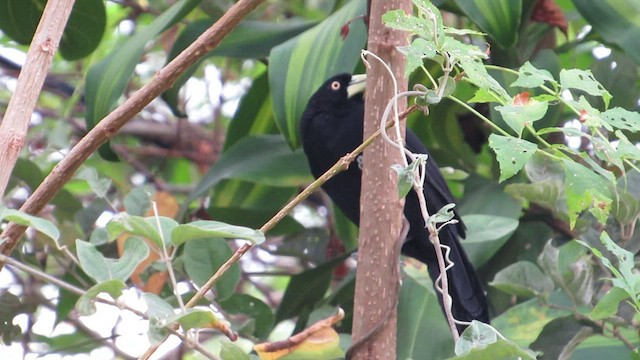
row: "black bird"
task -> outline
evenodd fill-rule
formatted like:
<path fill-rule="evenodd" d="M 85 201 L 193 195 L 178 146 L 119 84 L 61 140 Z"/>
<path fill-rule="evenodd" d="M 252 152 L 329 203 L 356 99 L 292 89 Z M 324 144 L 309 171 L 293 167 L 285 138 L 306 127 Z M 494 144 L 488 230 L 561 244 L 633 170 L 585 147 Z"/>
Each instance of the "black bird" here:
<path fill-rule="evenodd" d="M 360 75 L 340 74 L 329 79 L 320 87 L 310 99 L 301 119 L 302 144 L 312 173 L 317 179 L 342 157 L 356 148 L 363 141 L 364 101 L 362 94 L 364 90 L 364 78 Z M 465 235 L 465 228 L 456 212 L 457 224 L 445 226 L 439 233 L 440 241 L 451 248 L 450 258 L 456 265 L 448 270 L 449 292 L 453 299 L 452 312 L 457 320 L 469 322 L 473 319 L 488 323 L 489 319 L 485 295 L 474 270 L 458 240 Z M 405 199 L 404 215 L 411 226 L 401 252 L 426 264 L 431 278 L 434 282 L 440 273 L 434 248 L 431 242 L 420 211 L 417 195 L 412 189 Z M 360 212 L 361 168 L 353 163 L 346 171 L 339 173 L 323 185 L 323 189 L 352 222 L 358 225 Z M 424 189 L 429 214 L 434 214 L 445 205 L 454 202 L 453 197 L 434 159 L 429 155 L 426 164 L 427 173 Z M 416 135 L 407 128 L 406 137 L 406 147 L 414 153 L 428 154 L 427 150 Z M 443 297 L 438 293 L 441 306 Z M 461 331 L 466 326 L 457 326 Z"/>

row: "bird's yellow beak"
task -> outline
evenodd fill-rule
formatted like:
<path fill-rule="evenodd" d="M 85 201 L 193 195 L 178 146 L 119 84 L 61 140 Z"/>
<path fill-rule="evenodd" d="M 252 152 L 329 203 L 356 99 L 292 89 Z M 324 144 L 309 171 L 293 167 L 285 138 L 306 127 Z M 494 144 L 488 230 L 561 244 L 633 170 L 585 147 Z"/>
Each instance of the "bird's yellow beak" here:
<path fill-rule="evenodd" d="M 366 74 L 355 74 L 357 75 L 352 75 L 351 80 L 347 88 L 348 97 L 351 98 L 351 97 L 360 93 L 364 92 L 366 85 Z"/>

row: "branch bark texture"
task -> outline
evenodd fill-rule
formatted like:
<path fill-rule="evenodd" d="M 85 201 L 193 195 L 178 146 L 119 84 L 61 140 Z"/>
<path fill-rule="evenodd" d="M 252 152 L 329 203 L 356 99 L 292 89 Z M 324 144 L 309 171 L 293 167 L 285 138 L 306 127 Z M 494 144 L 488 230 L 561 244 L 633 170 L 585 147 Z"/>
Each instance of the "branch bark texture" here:
<path fill-rule="evenodd" d="M 399 256 L 402 228 L 402 217 L 404 201 L 398 198 L 397 177 L 390 165 L 402 163 L 400 152 L 379 138 L 364 152 L 364 159 L 361 200 L 361 214 L 353 328 L 353 359 L 396 359 L 396 308 L 399 289 Z M 384 27 L 381 19 L 382 15 L 391 9 L 404 9 L 406 13 L 411 13 L 411 2 L 406 0 L 372 0 L 370 4 L 370 12 L 368 42 L 368 50 L 379 56 L 391 67 L 398 82 L 398 91 L 405 91 L 407 86 L 404 76 L 404 60 L 401 54 L 397 51 L 396 46 L 405 45 L 407 41 L 407 34 Z M 377 61 L 370 59 L 370 67 L 367 72 L 367 90 L 365 108 L 364 138 L 368 137 L 378 129 L 386 105 L 395 94 L 394 83 L 388 71 Z M 399 102 L 399 112 L 406 108 L 406 99 Z"/>
<path fill-rule="evenodd" d="M 150 82 L 134 94 L 97 124 L 90 132 L 86 134 L 61 162 L 55 166 L 53 170 L 25 203 L 20 210 L 29 214 L 37 214 L 54 196 L 71 177 L 83 162 L 104 143 L 115 134 L 125 123 L 139 112 L 156 97 L 169 88 L 185 70 L 207 53 L 215 48 L 226 35 L 248 14 L 265 0 L 240 0 L 231 7 L 225 14 L 186 49 L 156 74 Z M 4 240 L 0 246 L 0 254 L 9 255 L 26 229 L 25 227 L 11 222 L 0 237 Z M 0 262 L 0 270 L 3 263 Z"/>
<path fill-rule="evenodd" d="M 19 75 L 15 90 L 10 100 L 4 117 L 0 126 L 0 177 L 0 200 L 3 196 L 11 174 L 20 153 L 25 143 L 29 122 L 55 53 L 57 49 L 65 27 L 73 7 L 75 0 L 49 0 L 46 5 L 28 51 L 26 62 Z"/>

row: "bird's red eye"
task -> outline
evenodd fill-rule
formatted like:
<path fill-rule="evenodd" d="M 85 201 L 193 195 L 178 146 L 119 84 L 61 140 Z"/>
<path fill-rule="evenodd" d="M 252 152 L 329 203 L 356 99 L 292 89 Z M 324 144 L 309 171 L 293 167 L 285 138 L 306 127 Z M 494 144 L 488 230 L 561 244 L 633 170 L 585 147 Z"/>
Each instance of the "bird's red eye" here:
<path fill-rule="evenodd" d="M 334 90 L 339 90 L 341 86 L 341 84 L 337 81 L 333 81 L 331 84 L 331 89 Z"/>

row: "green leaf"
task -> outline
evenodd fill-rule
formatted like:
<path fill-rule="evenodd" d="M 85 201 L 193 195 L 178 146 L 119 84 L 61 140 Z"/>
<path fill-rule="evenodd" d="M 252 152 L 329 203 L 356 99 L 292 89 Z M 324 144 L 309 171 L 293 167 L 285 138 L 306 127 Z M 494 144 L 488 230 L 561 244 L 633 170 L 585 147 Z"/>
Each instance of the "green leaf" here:
<path fill-rule="evenodd" d="M 189 198 L 191 200 L 203 195 L 223 179 L 237 179 L 279 187 L 302 186 L 309 183 L 312 179 L 306 158 L 302 150 L 292 152 L 279 135 L 261 135 L 246 137 L 238 141 L 220 156 L 216 162 L 203 177 Z"/>
<path fill-rule="evenodd" d="M 231 256 L 233 252 L 225 239 L 213 237 L 211 238 L 202 238 L 189 241 L 185 244 L 184 255 L 184 264 L 185 270 L 190 279 L 199 287 L 202 287 L 210 278 Z M 233 294 L 240 279 L 240 269 L 238 264 L 233 264 L 215 284 L 216 294 L 216 299 L 221 300 L 225 299 Z"/>
<path fill-rule="evenodd" d="M 400 291 L 398 306 L 397 343 L 397 359 L 423 359 L 425 354 L 429 354 L 429 359 L 445 359 L 453 353 L 453 344 L 448 326 L 443 316 L 428 275 L 423 267 L 422 272 L 411 266 L 407 266 L 403 269 L 405 273 Z"/>
<path fill-rule="evenodd" d="M 275 123 L 268 80 L 268 71 L 264 70 L 261 74 L 254 79 L 250 88 L 240 101 L 238 108 L 234 114 L 228 127 L 225 138 L 223 152 L 227 150 L 238 141 L 250 135 L 275 134 L 280 133 L 276 123 Z"/>
<path fill-rule="evenodd" d="M 461 217 L 466 227 L 466 238 L 462 243 L 469 259 L 473 263 L 476 268 L 481 266 L 487 262 L 507 241 L 519 225 L 518 219 L 506 217 L 480 214 L 472 214 Z"/>
<path fill-rule="evenodd" d="M 60 232 L 54 224 L 50 221 L 21 212 L 21 211 L 10 209 L 0 206 L 0 220 L 5 220 L 33 228 L 55 241 L 56 243 L 60 237 Z"/>
<path fill-rule="evenodd" d="M 511 97 L 502 86 L 492 77 L 488 73 L 483 63 L 479 59 L 466 57 L 461 57 L 459 65 L 463 69 L 464 73 L 468 78 L 471 83 L 482 89 L 487 89 L 491 91 L 499 102 L 507 103 L 511 101 Z"/>
<path fill-rule="evenodd" d="M 571 160 L 563 159 L 562 161 L 565 171 L 565 191 L 567 198 L 567 206 L 569 211 L 570 225 L 573 228 L 578 217 L 583 210 L 587 209 L 591 206 L 598 206 L 597 204 L 604 199 L 610 199 L 610 192 L 608 184 L 603 178 L 584 166 Z M 595 199 L 600 199 L 594 204 Z"/>
<path fill-rule="evenodd" d="M 171 238 L 174 245 L 178 246 L 185 242 L 200 238 L 211 237 L 217 237 L 233 239 L 242 239 L 251 241 L 257 245 L 261 244 L 265 239 L 264 235 L 261 231 L 239 226 L 232 225 L 216 221 L 199 220 L 186 224 L 179 225 L 173 229 Z"/>
<path fill-rule="evenodd" d="M 272 49 L 270 55 L 269 78 L 276 121 L 289 146 L 296 148 L 300 145 L 298 123 L 309 98 L 326 79 L 333 75 L 344 72 L 352 72 L 359 59 L 359 55 L 366 39 L 366 30 L 364 24 L 360 21 L 354 21 L 349 24 L 349 35 L 343 40 L 340 36 L 340 31 L 343 26 L 353 19 L 363 14 L 365 1 L 359 0 L 354 0 L 349 2 L 318 25 L 296 37 Z"/>
<path fill-rule="evenodd" d="M 126 288 L 126 284 L 120 280 L 115 279 L 111 280 L 102 281 L 88 289 L 78 300 L 76 304 L 76 309 L 80 315 L 85 316 L 91 315 L 96 312 L 95 299 L 100 293 L 107 293 L 115 300 L 119 298 L 122 294 L 122 290 Z"/>
<path fill-rule="evenodd" d="M 156 295 L 151 293 L 144 293 L 143 298 L 147 306 L 147 316 L 155 318 L 162 319 L 175 314 L 173 307 L 167 302 L 163 299 Z"/>
<path fill-rule="evenodd" d="M 513 176 L 521 170 L 524 165 L 528 162 L 538 149 L 536 144 L 530 142 L 522 139 L 494 134 L 489 135 L 489 145 L 496 154 L 497 159 L 500 165 L 501 174 L 500 179 L 501 182 Z"/>
<path fill-rule="evenodd" d="M 612 126 L 619 129 L 633 131 L 631 132 L 636 132 L 640 131 L 640 114 L 636 112 L 629 111 L 622 108 L 616 107 L 601 113 L 600 115 L 603 120 Z"/>
<path fill-rule="evenodd" d="M 612 316 L 616 314 L 619 306 L 621 302 L 629 298 L 629 294 L 625 290 L 618 287 L 613 287 L 601 298 L 591 312 L 588 317 L 594 320 L 602 320 Z"/>
<path fill-rule="evenodd" d="M 88 184 L 91 189 L 97 196 L 101 198 L 105 198 L 108 192 L 111 187 L 111 179 L 104 177 L 100 177 L 96 169 L 92 167 L 85 167 L 81 170 L 80 170 L 76 176 L 79 179 L 85 180 Z"/>
<path fill-rule="evenodd" d="M 562 190 L 563 190 L 562 182 L 554 180 L 546 180 L 532 183 L 520 183 L 508 184 L 505 188 L 506 193 L 516 198 L 520 198 L 539 205 L 554 212 L 558 210 L 559 201 L 564 199 Z"/>
<path fill-rule="evenodd" d="M 424 59 L 433 59 L 436 55 L 436 47 L 434 43 L 418 36 L 409 46 L 399 46 L 398 51 L 404 54 L 406 58 L 405 71 L 405 76 L 409 75 L 423 64 Z"/>
<path fill-rule="evenodd" d="M 618 0 L 601 0 L 597 1 L 587 0 L 572 0 L 575 7 L 580 13 L 589 23 L 606 41 L 617 45 L 633 58 L 636 63 L 640 64 L 640 49 L 637 45 L 637 39 L 640 38 L 640 23 L 636 16 L 640 11 L 640 3 L 636 0 L 632 1 Z"/>
<path fill-rule="evenodd" d="M 314 22 L 293 19 L 282 22 L 251 20 L 245 20 L 241 22 L 221 41 L 219 45 L 184 72 L 168 91 L 161 96 L 172 108 L 177 113 L 181 113 L 178 109 L 178 94 L 180 89 L 195 72 L 201 63 L 209 57 L 220 56 L 238 58 L 266 58 L 273 47 L 293 37 L 315 25 Z M 193 22 L 187 25 L 177 38 L 167 58 L 168 63 L 192 43 L 218 19 L 208 19 Z"/>
<path fill-rule="evenodd" d="M 220 319 L 210 310 L 198 309 L 187 309 L 183 312 L 168 316 L 165 320 L 165 327 L 175 322 L 179 323 L 184 330 L 204 328 L 215 328 L 220 323 Z"/>
<path fill-rule="evenodd" d="M 244 351 L 239 347 L 227 341 L 221 341 L 221 347 L 220 356 L 222 360 L 251 360 L 250 356 Z"/>
<path fill-rule="evenodd" d="M 66 60 L 76 60 L 88 55 L 97 48 L 105 31 L 106 15 L 104 0 L 83 0 L 75 2 L 61 39 L 59 47 L 60 53 Z M 46 4 L 46 0 L 0 0 L 0 30 L 17 42 L 24 45 L 28 45 L 32 39 Z"/>
<path fill-rule="evenodd" d="M 144 241 L 136 237 L 131 237 L 125 241 L 123 255 L 118 259 L 105 258 L 93 245 L 85 241 L 80 240 L 76 240 L 77 256 L 83 271 L 98 282 L 103 282 L 109 280 L 113 280 L 126 281 L 131 275 L 137 266 L 142 260 L 146 259 L 149 253 L 148 247 Z"/>
<path fill-rule="evenodd" d="M 413 1 L 418 10 L 420 17 L 405 13 L 404 10 L 392 10 L 383 15 L 382 19 L 386 26 L 394 29 L 403 30 L 410 33 L 415 34 L 426 41 L 433 42 L 435 47 L 439 44 L 443 44 L 445 32 L 441 13 L 438 8 L 433 5 L 430 1 L 419 1 Z M 433 18 L 433 20 L 428 20 Z"/>
<path fill-rule="evenodd" d="M 125 196 L 123 200 L 123 204 L 127 213 L 130 215 L 138 216 L 142 216 L 147 213 L 150 208 L 153 194 L 153 189 L 148 186 L 137 186 L 127 194 Z"/>
<path fill-rule="evenodd" d="M 473 320 L 471 325 L 464 331 L 456 344 L 456 352 L 459 356 L 449 359 L 470 360 L 489 360 L 510 359 L 535 360 L 536 356 L 531 350 L 521 348 L 516 344 L 498 335 L 497 331 L 489 325 Z"/>
<path fill-rule="evenodd" d="M 136 235 L 151 241 L 159 248 L 163 248 L 163 238 L 158 230 L 156 221 L 154 217 L 149 217 L 145 218 L 138 216 L 130 216 L 126 213 L 120 213 L 111 221 L 107 224 L 106 228 L 108 232 L 110 241 L 125 233 L 132 235 Z M 173 222 L 176 227 L 178 223 L 172 219 L 164 217 L 159 217 L 166 219 L 167 222 Z M 165 238 L 165 241 L 171 241 L 171 239 Z"/>
<path fill-rule="evenodd" d="M 455 0 L 455 2 L 466 15 L 483 31 L 489 34 L 501 47 L 506 48 L 514 46 L 518 37 L 523 4 L 521 0 Z"/>
<path fill-rule="evenodd" d="M 534 298 L 511 307 L 497 317 L 492 320 L 492 325 L 502 333 L 507 338 L 521 346 L 529 346 L 538 336 L 542 331 L 545 325 L 556 318 L 573 314 L 569 309 L 554 308 L 547 306 L 538 299 Z"/>
<path fill-rule="evenodd" d="M 85 118 L 87 129 L 91 129 L 103 118 L 109 113 L 122 94 L 135 68 L 141 57 L 147 43 L 160 33 L 179 20 L 199 4 L 201 0 L 182 0 L 174 5 L 159 16 L 148 26 L 139 30 L 125 42 L 115 49 L 111 54 L 101 61 L 95 64 L 89 69 L 86 79 L 85 95 L 86 111 Z M 116 155 L 108 148 L 103 147 L 101 151 L 102 156 L 110 160 L 117 160 Z"/>
<path fill-rule="evenodd" d="M 549 240 L 540 254 L 538 258 L 538 263 L 560 288 L 570 295 L 570 298 L 574 305 L 589 305 L 593 298 L 594 293 L 593 278 L 593 268 L 590 264 L 590 260 L 586 250 L 583 246 L 574 241 L 569 242 L 559 247 L 553 246 L 553 242 Z"/>
<path fill-rule="evenodd" d="M 259 299 L 247 294 L 234 294 L 225 300 L 220 302 L 220 305 L 226 313 L 237 315 L 243 315 L 250 318 L 254 323 L 255 330 L 252 332 L 257 338 L 264 339 L 269 335 L 274 325 L 274 315 L 269 306 Z"/>
<path fill-rule="evenodd" d="M 490 325 L 474 320 L 469 327 L 467 327 L 455 345 L 455 353 L 458 355 L 463 355 L 468 353 L 475 348 L 482 348 L 496 342 L 498 338 L 497 332 Z"/>
<path fill-rule="evenodd" d="M 612 96 L 594 77 L 590 70 L 570 69 L 562 69 L 560 72 L 560 85 L 565 89 L 572 89 L 570 88 L 581 90 L 593 96 L 598 96 L 602 97 L 606 107 L 608 107 L 610 100 Z"/>
<path fill-rule="evenodd" d="M 518 79 L 511 84 L 511 87 L 516 87 L 533 88 L 541 86 L 546 82 L 553 84 L 557 84 L 556 80 L 554 79 L 552 74 L 548 70 L 544 69 L 538 69 L 533 66 L 529 61 L 522 65 L 518 71 Z"/>
<path fill-rule="evenodd" d="M 528 261 L 519 261 L 505 268 L 496 274 L 490 285 L 498 289 L 510 294 L 527 297 L 531 297 L 549 293 L 554 287 L 553 282 L 543 274 L 541 270 L 534 264 Z"/>
<path fill-rule="evenodd" d="M 521 137 L 523 129 L 526 125 L 530 125 L 534 122 L 543 118 L 547 111 L 548 107 L 548 102 L 539 102 L 531 99 L 526 105 L 500 105 L 495 107 L 496 110 L 500 112 L 505 122 L 517 133 L 518 137 Z"/>

